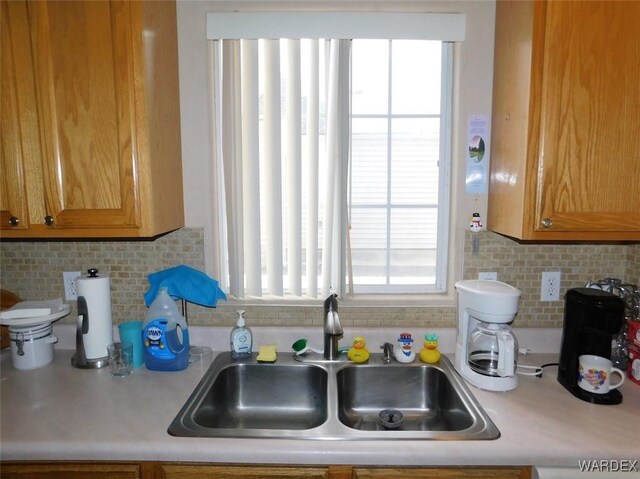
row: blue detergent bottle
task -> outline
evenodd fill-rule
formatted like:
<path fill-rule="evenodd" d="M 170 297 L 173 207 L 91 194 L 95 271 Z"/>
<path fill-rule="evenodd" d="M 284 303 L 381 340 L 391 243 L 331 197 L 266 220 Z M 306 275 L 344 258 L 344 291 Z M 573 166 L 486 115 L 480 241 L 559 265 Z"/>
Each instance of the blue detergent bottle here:
<path fill-rule="evenodd" d="M 142 330 L 142 339 L 144 348 L 144 358 L 147 369 L 159 371 L 178 371 L 186 369 L 189 363 L 189 336 L 186 322 L 184 318 L 179 312 L 175 302 L 168 293 L 167 288 L 160 288 L 159 293 L 149 308 L 146 315 Z"/>

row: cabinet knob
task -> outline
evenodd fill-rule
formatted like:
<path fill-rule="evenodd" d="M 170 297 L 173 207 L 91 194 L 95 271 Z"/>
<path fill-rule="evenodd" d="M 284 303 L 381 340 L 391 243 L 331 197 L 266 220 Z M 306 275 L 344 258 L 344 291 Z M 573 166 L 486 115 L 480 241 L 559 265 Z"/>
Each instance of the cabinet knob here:
<path fill-rule="evenodd" d="M 14 227 L 19 225 L 20 221 L 18 217 L 12 216 L 9 220 L 9 224 Z"/>
<path fill-rule="evenodd" d="M 44 223 L 48 226 L 52 226 L 54 223 L 54 218 L 50 215 L 46 215 L 44 219 Z"/>
<path fill-rule="evenodd" d="M 551 219 L 549 218 L 544 218 L 542 221 L 542 226 L 545 228 L 549 228 L 553 226 L 553 223 Z"/>

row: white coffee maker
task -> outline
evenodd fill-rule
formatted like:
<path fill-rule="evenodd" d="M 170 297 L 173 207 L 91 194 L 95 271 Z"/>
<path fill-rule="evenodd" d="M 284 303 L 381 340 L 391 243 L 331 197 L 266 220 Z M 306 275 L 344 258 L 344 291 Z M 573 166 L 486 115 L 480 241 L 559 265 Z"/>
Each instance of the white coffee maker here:
<path fill-rule="evenodd" d="M 455 284 L 458 295 L 457 314 L 458 323 L 455 361 L 455 367 L 464 379 L 478 388 L 494 391 L 507 391 L 516 388 L 518 383 L 516 369 L 518 345 L 510 326 L 518 311 L 518 304 L 521 291 L 503 282 L 483 280 L 463 280 Z"/>

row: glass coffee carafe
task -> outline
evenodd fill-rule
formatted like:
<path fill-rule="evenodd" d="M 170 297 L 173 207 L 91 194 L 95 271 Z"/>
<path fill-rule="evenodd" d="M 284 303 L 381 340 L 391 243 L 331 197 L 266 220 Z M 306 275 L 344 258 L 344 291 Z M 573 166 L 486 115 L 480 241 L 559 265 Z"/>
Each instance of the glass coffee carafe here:
<path fill-rule="evenodd" d="M 475 372 L 483 375 L 495 377 L 508 377 L 515 375 L 516 362 L 518 346 L 517 341 L 509 325 L 498 323 L 488 323 L 478 321 L 476 327 L 471 333 L 468 340 L 468 366 Z"/>

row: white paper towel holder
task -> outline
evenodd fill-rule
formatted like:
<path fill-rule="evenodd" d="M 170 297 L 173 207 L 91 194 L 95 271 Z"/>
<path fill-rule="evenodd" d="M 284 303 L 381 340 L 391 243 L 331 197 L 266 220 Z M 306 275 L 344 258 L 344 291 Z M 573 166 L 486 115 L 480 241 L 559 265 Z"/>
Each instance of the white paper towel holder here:
<path fill-rule="evenodd" d="M 76 353 L 72 356 L 71 361 L 72 366 L 81 369 L 98 369 L 108 366 L 108 356 L 106 353 L 106 344 L 113 342 L 113 337 L 104 338 L 103 341 L 105 348 L 105 356 L 94 358 L 88 358 L 85 345 L 85 337 L 96 328 L 95 319 L 90 318 L 88 305 L 85 297 L 79 294 L 77 301 L 77 305 L 78 315 L 76 333 Z M 89 276 L 82 279 L 86 280 L 91 280 L 98 277 L 98 269 L 92 268 L 88 270 Z M 112 330 L 110 295 L 108 302 L 108 319 L 101 319 L 104 321 L 108 320 L 108 332 Z M 107 283 L 107 287 L 109 287 L 109 280 L 107 276 L 100 279 L 106 279 Z"/>

